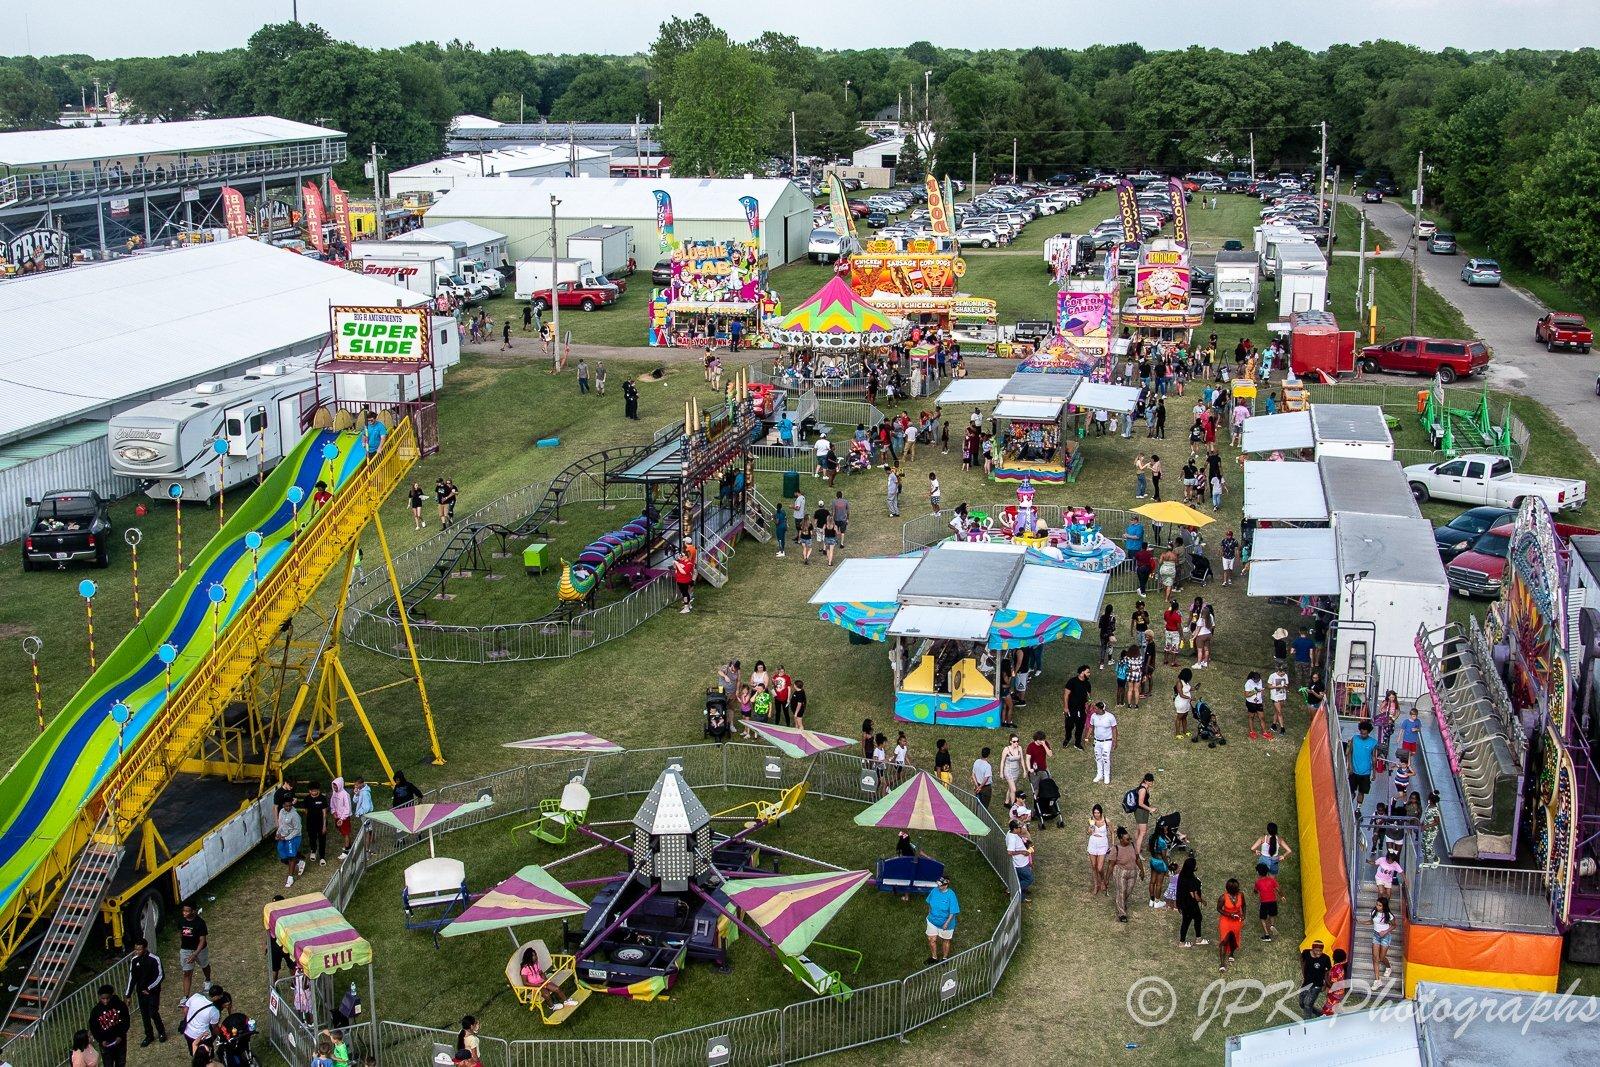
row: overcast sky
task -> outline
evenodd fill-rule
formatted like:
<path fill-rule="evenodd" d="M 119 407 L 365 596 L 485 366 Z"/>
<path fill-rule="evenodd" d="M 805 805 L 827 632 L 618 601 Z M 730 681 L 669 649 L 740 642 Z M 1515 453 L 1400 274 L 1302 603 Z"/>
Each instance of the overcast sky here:
<path fill-rule="evenodd" d="M 1238 50 L 1286 39 L 1310 48 L 1387 37 L 1430 48 L 1574 48 L 1600 45 L 1600 0 L 1128 0 L 1010 0 L 980 4 L 967 0 L 884 0 L 870 5 L 851 0 L 701 0 L 696 4 L 608 0 L 593 5 L 556 0 L 299 0 L 300 18 L 320 24 L 336 37 L 370 46 L 395 46 L 418 40 L 463 38 L 483 47 L 521 48 L 538 53 L 602 52 L 627 53 L 646 49 L 662 19 L 702 11 L 740 40 L 770 29 L 795 35 L 807 44 L 829 48 L 899 46 L 923 38 L 939 45 L 974 47 L 1081 46 L 1134 40 L 1153 49 L 1197 44 Z M 13 0 L 0 6 L 0 52 L 41 54 L 86 53 L 101 57 L 167 54 L 238 47 L 264 22 L 288 20 L 293 0 Z"/>

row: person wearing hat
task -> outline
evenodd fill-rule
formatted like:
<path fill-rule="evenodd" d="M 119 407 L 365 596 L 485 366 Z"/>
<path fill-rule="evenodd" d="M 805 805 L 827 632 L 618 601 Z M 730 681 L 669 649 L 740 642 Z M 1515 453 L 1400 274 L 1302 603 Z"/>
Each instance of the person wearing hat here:
<path fill-rule="evenodd" d="M 1278 627 L 1271 634 L 1274 664 L 1279 669 L 1287 668 L 1288 663 L 1288 631 L 1282 627 Z"/>
<path fill-rule="evenodd" d="M 948 959 L 960 909 L 957 893 L 950 886 L 950 878 L 941 875 L 935 888 L 928 893 L 926 900 L 928 911 L 925 930 L 930 952 L 927 964 L 934 964 L 941 958 Z"/>

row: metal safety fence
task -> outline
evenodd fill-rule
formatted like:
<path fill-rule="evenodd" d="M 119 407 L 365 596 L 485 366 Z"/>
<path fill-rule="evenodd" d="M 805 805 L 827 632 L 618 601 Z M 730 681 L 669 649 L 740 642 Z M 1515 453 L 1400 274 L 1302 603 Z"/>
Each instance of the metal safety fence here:
<path fill-rule="evenodd" d="M 1022 922 L 1020 888 L 999 825 L 976 797 L 956 788 L 954 794 L 990 828 L 986 836 L 969 839 L 1003 886 L 1009 900 L 988 940 L 905 977 L 855 989 L 847 996 L 819 997 L 648 1038 L 512 1040 L 480 1034 L 485 1067 L 698 1067 L 711 1062 L 757 1067 L 797 1062 L 882 1041 L 894 1040 L 993 993 L 1021 939 Z M 581 775 L 594 801 L 646 794 L 662 768 L 675 763 L 695 786 L 757 789 L 778 793 L 804 780 L 812 797 L 865 805 L 878 799 L 876 780 L 864 779 L 861 758 L 835 751 L 797 760 L 762 746 L 728 743 L 584 755 L 515 767 L 442 787 L 428 794 L 428 801 L 463 801 L 491 795 L 495 804 L 454 821 L 438 835 L 525 814 Z M 433 1067 L 439 1052 L 454 1049 L 455 1032 L 375 1016 L 353 1038 L 353 1051 L 373 1052 L 381 1067 Z M 369 826 L 357 839 L 329 885 L 328 894 L 337 906 L 346 907 L 365 872 L 377 863 L 426 844 L 429 837 Z M 319 989 L 307 1018 L 280 997 L 269 1032 L 274 1047 L 290 1064 L 304 1060 L 304 1042 L 326 1025 L 331 1000 Z M 57 1067 L 53 1061 L 17 1067 Z"/>
<path fill-rule="evenodd" d="M 97 990 L 102 985 L 109 985 L 120 997 L 128 988 L 130 955 L 119 960 L 57 1001 L 35 1022 L 0 1047 L 0 1061 L 12 1067 L 56 1067 L 69 1061 L 72 1055 L 72 1038 L 77 1031 L 85 1028 L 93 1006 L 98 998 Z"/>

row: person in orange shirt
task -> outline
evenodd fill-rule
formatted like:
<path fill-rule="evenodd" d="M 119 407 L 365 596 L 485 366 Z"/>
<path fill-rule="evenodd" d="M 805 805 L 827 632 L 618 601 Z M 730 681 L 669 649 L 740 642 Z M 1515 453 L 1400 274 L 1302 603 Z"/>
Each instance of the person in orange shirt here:
<path fill-rule="evenodd" d="M 1225 892 L 1218 898 L 1217 908 L 1219 916 L 1219 971 L 1226 971 L 1228 964 L 1232 962 L 1241 942 L 1245 904 L 1240 884 L 1236 878 L 1230 878 L 1225 885 Z"/>

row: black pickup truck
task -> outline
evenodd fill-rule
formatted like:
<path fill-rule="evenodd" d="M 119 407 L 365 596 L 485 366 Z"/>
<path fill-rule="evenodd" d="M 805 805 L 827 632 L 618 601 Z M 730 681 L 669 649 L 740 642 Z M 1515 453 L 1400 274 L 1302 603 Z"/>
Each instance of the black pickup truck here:
<path fill-rule="evenodd" d="M 26 504 L 34 510 L 29 530 L 21 542 L 24 571 L 33 571 L 49 566 L 64 569 L 69 562 L 92 561 L 96 567 L 107 567 L 112 525 L 109 511 L 110 503 L 91 490 L 59 490 L 48 493 L 40 500 L 26 498 Z"/>

